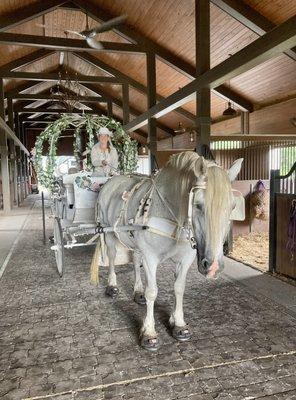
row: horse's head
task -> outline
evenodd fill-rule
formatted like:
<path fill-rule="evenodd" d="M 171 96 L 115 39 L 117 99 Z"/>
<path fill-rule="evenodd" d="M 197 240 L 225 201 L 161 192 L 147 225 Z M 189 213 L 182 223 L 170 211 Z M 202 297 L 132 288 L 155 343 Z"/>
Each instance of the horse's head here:
<path fill-rule="evenodd" d="M 194 237 L 196 241 L 198 270 L 205 276 L 214 279 L 223 268 L 223 245 L 230 226 L 230 216 L 234 206 L 234 199 L 231 187 L 231 183 L 239 173 L 243 159 L 239 159 L 234 162 L 228 171 L 224 170 L 217 165 L 204 160 L 203 157 L 199 157 L 195 164 L 194 170 L 196 178 L 196 182 L 192 190 L 191 200 L 192 212 L 192 224 Z"/>

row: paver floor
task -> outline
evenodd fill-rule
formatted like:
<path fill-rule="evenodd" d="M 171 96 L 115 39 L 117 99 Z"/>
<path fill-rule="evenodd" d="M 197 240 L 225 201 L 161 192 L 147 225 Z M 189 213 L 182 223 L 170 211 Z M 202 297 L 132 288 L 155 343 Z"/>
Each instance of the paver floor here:
<path fill-rule="evenodd" d="M 208 281 L 199 274 L 195 265 L 190 269 L 184 304 L 186 318 L 191 327 L 193 336 L 191 342 L 177 343 L 170 335 L 167 322 L 173 301 L 173 267 L 168 263 L 159 268 L 158 275 L 159 292 L 155 309 L 157 328 L 163 343 L 161 348 L 155 355 L 139 348 L 138 334 L 145 309 L 132 301 L 132 288 L 133 270 L 128 266 L 118 268 L 119 296 L 114 301 L 104 296 L 107 273 L 106 267 L 100 269 L 100 283 L 98 288 L 91 286 L 89 279 L 89 268 L 92 255 L 89 249 L 66 251 L 66 270 L 62 279 L 58 276 L 53 255 L 48 245 L 44 246 L 42 242 L 40 203 L 37 201 L 28 218 L 27 223 L 0 283 L 0 398 L 7 399 L 93 400 L 106 399 L 152 400 L 171 399 L 207 400 L 228 399 L 296 399 L 296 317 L 281 305 L 255 292 L 251 293 L 238 281 L 231 281 L 225 276 L 216 281 Z"/>

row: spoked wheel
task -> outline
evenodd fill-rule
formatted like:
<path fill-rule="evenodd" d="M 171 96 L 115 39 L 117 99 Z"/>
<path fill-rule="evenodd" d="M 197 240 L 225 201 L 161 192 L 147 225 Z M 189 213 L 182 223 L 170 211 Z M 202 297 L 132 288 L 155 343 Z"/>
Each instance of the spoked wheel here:
<path fill-rule="evenodd" d="M 59 274 L 61 278 L 63 274 L 64 262 L 64 249 L 63 234 L 60 219 L 56 217 L 54 219 L 54 248 L 56 263 Z"/>

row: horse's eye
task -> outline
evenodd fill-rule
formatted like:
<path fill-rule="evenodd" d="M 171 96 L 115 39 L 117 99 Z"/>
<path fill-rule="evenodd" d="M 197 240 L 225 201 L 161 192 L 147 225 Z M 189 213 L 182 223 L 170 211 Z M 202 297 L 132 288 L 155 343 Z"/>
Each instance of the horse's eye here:
<path fill-rule="evenodd" d="M 202 211 L 202 205 L 198 203 L 196 203 L 195 206 L 198 211 Z"/>

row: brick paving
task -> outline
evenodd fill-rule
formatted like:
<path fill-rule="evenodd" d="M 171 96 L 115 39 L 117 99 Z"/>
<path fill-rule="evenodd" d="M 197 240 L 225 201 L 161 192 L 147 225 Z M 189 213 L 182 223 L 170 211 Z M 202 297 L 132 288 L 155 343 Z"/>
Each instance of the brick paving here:
<path fill-rule="evenodd" d="M 114 400 L 171 400 L 175 399 L 204 400 L 241 399 L 289 400 L 296 399 L 296 318 L 280 306 L 258 294 L 251 295 L 241 284 L 222 278 L 213 282 L 205 280 L 193 265 L 190 271 L 184 304 L 186 316 L 193 334 L 192 341 L 178 344 L 170 335 L 167 323 L 173 299 L 173 269 L 169 263 L 159 268 L 158 276 L 159 290 L 155 313 L 158 331 L 162 341 L 162 347 L 155 355 L 139 348 L 138 332 L 145 309 L 132 301 L 132 284 L 133 272 L 131 267 L 118 267 L 119 297 L 114 300 L 105 297 L 104 292 L 107 274 L 106 267 L 100 270 L 100 286 L 96 288 L 89 283 L 89 267 L 92 255 L 90 250 L 78 249 L 66 252 L 66 271 L 62 280 L 57 274 L 53 255 L 48 245 L 44 246 L 41 239 L 41 217 L 37 202 L 0 284 L 0 398 L 6 399 L 95 400 L 105 399 Z"/>

